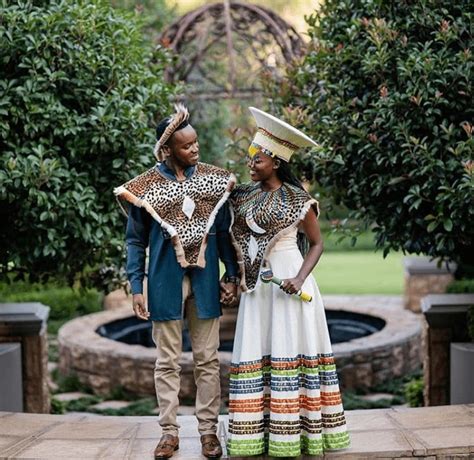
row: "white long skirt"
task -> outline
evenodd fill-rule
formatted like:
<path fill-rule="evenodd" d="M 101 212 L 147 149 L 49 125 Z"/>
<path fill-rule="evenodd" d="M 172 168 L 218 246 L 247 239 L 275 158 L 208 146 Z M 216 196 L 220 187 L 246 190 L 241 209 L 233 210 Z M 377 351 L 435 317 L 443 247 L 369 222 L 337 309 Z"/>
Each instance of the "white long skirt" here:
<path fill-rule="evenodd" d="M 230 385 L 228 451 L 231 456 L 254 456 L 267 452 L 272 457 L 290 457 L 302 454 L 319 455 L 326 450 L 347 448 L 350 442 L 345 419 L 324 309 L 319 290 L 313 276 L 308 276 L 301 289 L 313 296 L 311 302 L 303 302 L 297 297 L 286 294 L 273 283 L 265 284 L 260 281 L 252 292 L 242 293 L 237 322 L 231 368 Z M 282 279 L 296 276 L 304 259 L 296 246 L 296 233 L 277 242 L 270 255 L 269 262 L 275 276 Z"/>

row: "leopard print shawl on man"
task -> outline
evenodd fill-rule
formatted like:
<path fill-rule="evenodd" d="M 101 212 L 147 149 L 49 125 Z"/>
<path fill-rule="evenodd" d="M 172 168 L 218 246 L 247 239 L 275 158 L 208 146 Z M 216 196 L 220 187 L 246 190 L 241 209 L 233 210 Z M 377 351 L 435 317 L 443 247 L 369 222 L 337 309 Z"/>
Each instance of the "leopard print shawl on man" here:
<path fill-rule="evenodd" d="M 183 268 L 191 266 L 205 267 L 205 254 L 208 232 L 213 224 L 219 208 L 224 204 L 235 184 L 235 177 L 227 171 L 217 167 L 203 163 L 198 163 L 193 174 L 184 181 L 175 181 L 165 178 L 156 167 L 147 171 L 114 190 L 115 194 L 121 199 L 129 202 L 136 206 L 145 208 L 170 236 L 175 249 L 178 262 Z"/>
<path fill-rule="evenodd" d="M 230 201 L 234 219 L 231 231 L 234 245 L 236 249 L 241 273 L 241 287 L 243 291 L 250 291 L 255 288 L 261 269 L 266 263 L 266 258 L 275 244 L 281 237 L 295 229 L 304 218 L 308 210 L 312 206 L 318 216 L 318 203 L 306 191 L 285 182 L 280 189 L 272 192 L 262 192 L 259 185 L 251 183 L 237 186 L 231 194 Z"/>

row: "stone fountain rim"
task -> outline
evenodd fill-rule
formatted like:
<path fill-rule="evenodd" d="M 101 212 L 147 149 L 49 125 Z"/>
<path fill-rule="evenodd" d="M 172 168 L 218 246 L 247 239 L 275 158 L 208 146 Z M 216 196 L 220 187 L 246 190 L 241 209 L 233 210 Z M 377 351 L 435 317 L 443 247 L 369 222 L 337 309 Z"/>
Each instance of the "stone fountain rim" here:
<path fill-rule="evenodd" d="M 368 336 L 333 345 L 333 350 L 335 357 L 349 357 L 359 353 L 371 353 L 404 344 L 411 339 L 417 337 L 421 334 L 421 325 L 420 316 L 408 310 L 403 309 L 402 296 L 346 295 L 325 295 L 323 299 L 326 310 L 341 310 L 369 315 L 383 319 L 386 323 L 385 327 L 379 331 Z M 72 347 L 79 347 L 84 351 L 96 354 L 104 351 L 113 350 L 115 356 L 125 358 L 136 357 L 148 361 L 156 361 L 156 351 L 152 348 L 145 347 L 141 345 L 129 345 L 100 336 L 96 331 L 98 327 L 109 322 L 128 317 L 133 315 L 131 307 L 122 307 L 115 310 L 109 310 L 78 317 L 68 322 L 61 327 L 58 333 L 58 340 L 60 344 Z M 192 352 L 182 352 L 182 359 L 192 359 Z M 232 352 L 220 352 L 221 356 L 230 358 Z"/>

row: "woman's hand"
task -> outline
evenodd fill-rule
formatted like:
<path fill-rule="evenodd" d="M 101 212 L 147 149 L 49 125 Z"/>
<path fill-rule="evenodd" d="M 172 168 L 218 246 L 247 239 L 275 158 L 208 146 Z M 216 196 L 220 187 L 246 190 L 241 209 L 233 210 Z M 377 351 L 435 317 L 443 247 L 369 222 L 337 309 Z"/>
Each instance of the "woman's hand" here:
<path fill-rule="evenodd" d="M 298 277 L 283 280 L 283 282 L 280 287 L 280 289 L 281 289 L 288 294 L 295 294 L 299 291 L 300 291 L 304 281 L 305 280 Z"/>

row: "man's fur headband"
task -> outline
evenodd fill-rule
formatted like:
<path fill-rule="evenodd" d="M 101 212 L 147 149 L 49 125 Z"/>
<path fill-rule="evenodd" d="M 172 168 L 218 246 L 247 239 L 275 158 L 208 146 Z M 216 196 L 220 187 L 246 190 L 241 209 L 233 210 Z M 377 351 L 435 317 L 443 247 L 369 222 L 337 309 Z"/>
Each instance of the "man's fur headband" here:
<path fill-rule="evenodd" d="M 159 162 L 164 160 L 162 148 L 177 129 L 181 124 L 188 120 L 189 116 L 188 108 L 179 103 L 175 105 L 175 113 L 171 117 L 168 125 L 165 130 L 161 136 L 157 141 L 154 148 L 154 155 Z"/>

